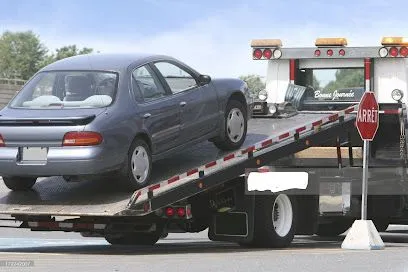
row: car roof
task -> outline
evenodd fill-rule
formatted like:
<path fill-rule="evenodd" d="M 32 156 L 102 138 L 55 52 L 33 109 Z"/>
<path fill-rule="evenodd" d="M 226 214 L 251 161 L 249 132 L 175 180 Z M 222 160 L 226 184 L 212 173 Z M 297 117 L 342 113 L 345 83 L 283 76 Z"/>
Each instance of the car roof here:
<path fill-rule="evenodd" d="M 46 66 L 40 71 L 61 70 L 95 70 L 118 71 L 125 69 L 132 64 L 139 65 L 152 61 L 161 59 L 162 60 L 176 60 L 169 56 L 164 55 L 144 54 L 141 53 L 137 54 L 116 54 L 98 53 L 89 54 L 79 55 L 63 59 Z"/>

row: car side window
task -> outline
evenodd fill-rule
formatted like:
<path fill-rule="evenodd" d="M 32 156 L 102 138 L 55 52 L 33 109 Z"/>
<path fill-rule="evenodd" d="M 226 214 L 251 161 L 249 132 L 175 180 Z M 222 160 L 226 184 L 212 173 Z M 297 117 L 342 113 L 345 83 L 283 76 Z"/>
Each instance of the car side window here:
<path fill-rule="evenodd" d="M 150 68 L 146 66 L 143 66 L 138 68 L 133 71 L 132 76 L 133 91 L 138 99 L 137 94 L 141 95 L 144 101 L 147 102 L 166 96 L 166 93 L 164 89 L 158 81 L 153 75 L 153 73 Z"/>
<path fill-rule="evenodd" d="M 154 64 L 166 81 L 170 88 L 173 93 L 178 93 L 192 88 L 197 86 L 196 80 L 194 78 L 190 73 L 176 65 L 166 62 L 157 62 Z"/>

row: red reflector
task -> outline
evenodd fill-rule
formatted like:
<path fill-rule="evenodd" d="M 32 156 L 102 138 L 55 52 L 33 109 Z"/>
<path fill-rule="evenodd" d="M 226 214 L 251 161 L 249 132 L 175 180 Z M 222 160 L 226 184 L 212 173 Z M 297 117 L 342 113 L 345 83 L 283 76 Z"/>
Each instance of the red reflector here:
<path fill-rule="evenodd" d="M 253 57 L 256 59 L 260 59 L 262 56 L 262 51 L 259 49 L 255 49 L 253 53 Z"/>
<path fill-rule="evenodd" d="M 314 51 L 316 52 L 313 54 L 317 57 L 319 57 L 321 55 L 321 51 L 318 49 Z"/>
<path fill-rule="evenodd" d="M 167 217 L 173 217 L 175 213 L 174 208 L 170 207 L 168 207 L 165 209 L 165 213 Z"/>
<path fill-rule="evenodd" d="M 404 57 L 407 57 L 408 55 L 408 48 L 404 46 L 405 47 L 401 47 L 400 50 L 400 55 Z"/>
<path fill-rule="evenodd" d="M 87 146 L 98 145 L 102 142 L 103 138 L 99 133 L 95 132 L 69 132 L 64 135 L 63 144 L 63 146 Z"/>
<path fill-rule="evenodd" d="M 399 52 L 397 48 L 396 47 L 392 47 L 391 49 L 390 47 L 389 53 L 392 57 L 396 57 L 398 56 L 398 52 Z"/>
<path fill-rule="evenodd" d="M 268 59 L 270 59 L 272 55 L 272 51 L 269 49 L 265 49 L 263 52 L 263 56 Z"/>
<path fill-rule="evenodd" d="M 186 213 L 185 209 L 183 207 L 179 207 L 178 209 L 177 207 L 177 213 L 178 217 L 185 217 Z"/>
<path fill-rule="evenodd" d="M 0 147 L 5 147 L 5 142 L 1 134 L 0 135 Z"/>
<path fill-rule="evenodd" d="M 340 49 L 339 52 L 340 57 L 341 56 L 345 56 L 345 50 L 344 49 Z"/>
<path fill-rule="evenodd" d="M 328 49 L 327 51 L 327 55 L 330 56 L 334 55 L 333 54 L 333 50 L 332 49 Z"/>

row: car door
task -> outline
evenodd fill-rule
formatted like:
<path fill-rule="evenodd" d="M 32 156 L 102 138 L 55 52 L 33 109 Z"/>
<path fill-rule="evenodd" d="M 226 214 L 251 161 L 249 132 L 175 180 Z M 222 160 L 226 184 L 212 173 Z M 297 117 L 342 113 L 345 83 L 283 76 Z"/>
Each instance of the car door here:
<path fill-rule="evenodd" d="M 193 72 L 180 64 L 166 61 L 154 62 L 154 66 L 158 71 L 160 76 L 164 81 L 174 97 L 179 101 L 181 120 L 181 134 L 180 141 L 184 143 L 207 136 L 214 133 L 218 127 L 218 107 L 216 91 L 209 85 L 199 86 Z"/>
<path fill-rule="evenodd" d="M 147 65 L 134 69 L 132 73 L 132 88 L 138 102 L 138 113 L 143 123 L 142 127 L 147 131 L 151 138 L 153 153 L 156 154 L 166 151 L 176 146 L 180 137 L 180 128 L 181 122 L 180 118 L 179 103 L 174 98 L 162 85 L 151 68 Z"/>

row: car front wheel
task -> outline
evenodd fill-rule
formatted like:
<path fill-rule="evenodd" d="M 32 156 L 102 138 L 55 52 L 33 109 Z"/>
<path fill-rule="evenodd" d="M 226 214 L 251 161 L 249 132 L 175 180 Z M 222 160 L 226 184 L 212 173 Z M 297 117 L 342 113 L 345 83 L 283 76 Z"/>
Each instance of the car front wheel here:
<path fill-rule="evenodd" d="M 149 147 L 146 142 L 141 139 L 136 139 L 132 144 L 130 148 L 128 153 L 127 164 L 122 170 L 122 179 L 126 188 L 132 190 L 136 190 L 146 186 L 149 184 L 152 169 L 152 165 L 151 152 Z"/>
<path fill-rule="evenodd" d="M 229 150 L 233 150 L 241 147 L 246 138 L 247 128 L 247 116 L 244 103 L 233 99 L 228 102 L 226 109 L 226 114 L 224 120 L 224 126 L 223 135 L 214 141 L 214 143 L 219 149 L 228 151 Z"/>
<path fill-rule="evenodd" d="M 25 191 L 29 190 L 33 187 L 36 182 L 37 178 L 33 177 L 3 177 L 2 176 L 5 186 L 11 190 L 16 191 Z"/>

